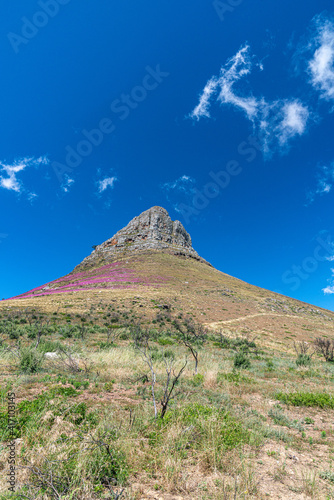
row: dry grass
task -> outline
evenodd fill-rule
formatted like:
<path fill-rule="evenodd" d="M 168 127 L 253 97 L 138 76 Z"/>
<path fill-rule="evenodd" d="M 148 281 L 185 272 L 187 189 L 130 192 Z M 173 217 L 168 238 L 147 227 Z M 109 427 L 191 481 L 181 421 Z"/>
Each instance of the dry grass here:
<path fill-rule="evenodd" d="M 6 392 L 15 391 L 17 404 L 28 404 L 30 417 L 16 442 L 20 465 L 29 464 L 46 473 L 48 461 L 55 460 L 55 469 L 70 490 L 61 494 L 62 500 L 113 498 L 104 476 L 117 478 L 118 484 L 111 484 L 111 489 L 119 492 L 124 488 L 121 498 L 130 500 L 159 499 L 169 500 L 194 499 L 332 499 L 334 486 L 321 472 L 331 470 L 334 450 L 333 424 L 334 410 L 285 406 L 274 397 L 279 392 L 321 392 L 324 387 L 331 388 L 334 380 L 334 368 L 316 355 L 310 367 L 296 367 L 293 340 L 310 341 L 319 336 L 333 337 L 334 314 L 252 286 L 221 273 L 204 264 L 164 254 L 134 257 L 128 264 L 140 275 L 160 274 L 168 277 L 168 281 L 158 286 L 146 288 L 139 284 L 137 289 L 79 293 L 0 303 L 0 316 L 27 308 L 56 319 L 62 328 L 68 324 L 80 325 L 82 316 L 88 328 L 85 337 L 62 338 L 56 327 L 46 339 L 72 348 L 82 371 L 73 374 L 51 360 L 46 361 L 41 372 L 34 374 L 19 374 L 16 356 L 3 348 L 0 352 L 1 416 L 6 412 Z M 116 347 L 106 348 L 107 337 L 102 327 L 108 312 L 117 313 L 123 320 L 118 333 L 127 334 L 126 323 L 131 317 L 146 327 L 164 331 L 172 327 L 167 315 L 162 314 L 162 322 L 156 320 L 161 305 L 168 305 L 171 317 L 188 314 L 208 327 L 210 336 L 223 329 L 227 339 L 254 338 L 258 348 L 250 353 L 251 366 L 244 370 L 233 369 L 235 348 L 220 348 L 212 337 L 199 352 L 199 377 L 194 378 L 193 360 L 186 349 L 173 340 L 167 346 L 152 340 L 158 409 L 166 374 L 161 351 L 173 351 L 178 369 L 187 356 L 188 363 L 176 392 L 176 396 L 163 422 L 154 420 L 149 367 L 125 336 L 115 340 Z M 36 494 L 36 476 L 29 469 L 18 469 L 18 486 L 28 483 L 27 497 L 38 500 L 55 498 L 49 490 Z M 113 462 L 101 443 L 104 439 L 112 447 L 116 470 L 105 471 L 104 466 Z M 18 341 L 4 337 L 5 344 L 12 349 Z M 34 341 L 23 335 L 19 341 L 26 347 Z M 0 477 L 0 491 L 6 491 L 5 477 Z M 6 471 L 7 463 L 1 456 L 0 470 Z M 42 407 L 29 406 L 37 402 L 44 396 Z M 73 452 L 75 456 L 73 463 L 68 459 Z M 3 492 L 0 498 L 9 499 Z"/>

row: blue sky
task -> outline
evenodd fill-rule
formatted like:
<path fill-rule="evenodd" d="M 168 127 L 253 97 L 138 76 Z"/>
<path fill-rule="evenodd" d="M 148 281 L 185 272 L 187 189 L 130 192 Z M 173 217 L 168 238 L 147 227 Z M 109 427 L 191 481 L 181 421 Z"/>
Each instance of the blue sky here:
<path fill-rule="evenodd" d="M 173 219 L 180 219 L 192 236 L 194 248 L 217 268 L 250 283 L 334 310 L 334 160 L 333 139 L 334 109 L 334 13 L 331 1 L 303 1 L 243 0 L 179 2 L 175 0 L 104 2 L 69 0 L 5 0 L 0 21 L 1 92 L 0 153 L 0 297 L 6 298 L 21 293 L 70 272 L 95 246 L 110 237 L 136 215 L 154 205 L 165 206 Z"/>

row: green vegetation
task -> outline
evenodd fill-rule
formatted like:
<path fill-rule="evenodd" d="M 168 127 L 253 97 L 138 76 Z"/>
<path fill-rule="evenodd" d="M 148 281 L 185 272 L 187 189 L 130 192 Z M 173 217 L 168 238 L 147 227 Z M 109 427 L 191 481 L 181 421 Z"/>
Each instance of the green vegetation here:
<path fill-rule="evenodd" d="M 35 373 L 41 370 L 43 364 L 44 358 L 43 354 L 29 347 L 19 350 L 19 368 L 22 373 Z"/>
<path fill-rule="evenodd" d="M 311 363 L 311 357 L 305 354 L 299 354 L 296 360 L 297 367 L 298 366 L 309 366 Z"/>
<path fill-rule="evenodd" d="M 177 300 L 148 299 L 152 320 L 138 321 L 139 296 L 128 305 L 127 300 L 86 304 L 86 311 L 79 314 L 74 304 L 48 315 L 38 311 L 11 311 L 0 316 L 3 327 L 0 351 L 0 364 L 5 377 L 0 393 L 0 446 L 5 446 L 8 439 L 7 392 L 14 391 L 17 397 L 15 435 L 19 440 L 18 463 L 26 468 L 24 486 L 17 489 L 17 498 L 81 500 L 85 498 L 135 500 L 149 496 L 153 490 L 161 498 L 170 495 L 216 500 L 263 498 L 266 492 L 260 484 L 263 476 L 274 485 L 277 480 L 284 494 L 292 496 L 297 491 L 314 498 L 323 498 L 332 482 L 327 458 L 333 447 L 331 420 L 325 412 L 334 409 L 334 397 L 322 391 L 334 381 L 334 368 L 305 342 L 296 343 L 298 349 L 309 350 L 295 355 L 290 346 L 274 341 L 272 334 L 268 346 L 265 334 L 240 325 L 238 321 L 223 332 L 201 328 L 195 319 L 195 308 L 185 315 Z M 309 464 L 315 458 L 316 464 L 304 472 L 300 454 L 307 456 Z M 235 307 L 243 307 L 235 294 L 224 296 L 235 301 Z M 313 470 L 327 470 L 312 479 Z M 320 445 L 326 464 L 317 454 Z M 201 307 L 200 311 L 209 315 L 209 308 Z M 282 403 L 275 405 L 273 395 Z M 316 412 L 321 409 L 321 422 Z M 293 464 L 294 476 L 289 473 Z"/>
<path fill-rule="evenodd" d="M 239 352 L 238 354 L 237 352 L 234 358 L 234 366 L 235 368 L 246 369 L 250 368 L 251 364 L 249 357 L 243 352 Z"/>
<path fill-rule="evenodd" d="M 326 393 L 297 392 L 293 393 L 286 393 L 280 392 L 276 393 L 275 397 L 284 403 L 296 406 L 316 407 L 323 408 L 329 408 L 334 409 L 334 397 Z"/>
<path fill-rule="evenodd" d="M 334 483 L 334 472 L 330 471 L 321 471 L 319 475 L 321 478 L 326 480 L 332 483 Z"/>
<path fill-rule="evenodd" d="M 272 419 L 275 424 L 288 427 L 288 428 L 292 428 L 302 432 L 304 429 L 303 425 L 297 420 L 292 420 L 287 417 L 280 409 L 274 408 L 269 411 L 268 416 Z"/>

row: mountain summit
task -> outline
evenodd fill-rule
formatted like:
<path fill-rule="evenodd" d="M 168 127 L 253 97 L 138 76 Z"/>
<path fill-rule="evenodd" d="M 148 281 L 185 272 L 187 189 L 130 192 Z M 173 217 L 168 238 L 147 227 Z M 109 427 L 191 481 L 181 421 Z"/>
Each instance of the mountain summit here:
<path fill-rule="evenodd" d="M 279 337 L 281 344 L 287 333 L 295 340 L 304 340 L 307 331 L 309 340 L 320 335 L 333 336 L 334 312 L 327 311 L 243 282 L 216 269 L 199 256 L 193 248 L 190 236 L 179 221 L 172 221 L 167 211 L 163 208 L 155 206 L 137 216 L 111 238 L 100 245 L 70 273 L 3 302 L 2 307 L 33 307 L 40 312 L 44 310 L 57 312 L 63 308 L 60 314 L 68 314 L 68 306 L 76 314 L 86 314 L 100 304 L 108 308 L 117 304 L 124 309 L 122 313 L 155 326 L 161 319 L 158 313 L 163 309 L 179 314 L 186 311 L 195 319 L 213 330 L 228 327 L 247 328 L 267 340 L 272 337 Z"/>
<path fill-rule="evenodd" d="M 119 257 L 137 253 L 148 250 L 156 250 L 170 253 L 175 255 L 193 258 L 200 261 L 205 262 L 192 247 L 192 239 L 179 220 L 172 221 L 167 211 L 163 208 L 158 206 L 154 206 L 132 219 L 127 226 L 122 229 L 109 239 L 100 245 L 96 246 L 93 252 L 81 262 L 78 268 L 82 266 L 99 264 L 106 261 L 111 261 Z"/>

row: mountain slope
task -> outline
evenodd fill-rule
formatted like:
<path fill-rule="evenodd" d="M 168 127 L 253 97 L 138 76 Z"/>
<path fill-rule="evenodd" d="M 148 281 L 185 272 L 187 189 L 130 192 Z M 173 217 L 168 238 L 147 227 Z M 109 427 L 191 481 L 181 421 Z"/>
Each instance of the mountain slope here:
<path fill-rule="evenodd" d="M 332 335 L 334 331 L 334 313 L 251 285 L 218 271 L 201 258 L 192 247 L 191 238 L 179 221 L 173 222 L 162 207 L 153 207 L 131 221 L 127 226 L 94 250 L 72 273 L 14 298 L 0 302 L 0 308 L 18 307 L 23 308 L 32 307 L 45 312 L 53 312 L 70 306 L 73 313 L 85 314 L 93 304 L 118 304 L 142 321 L 156 321 L 157 314 L 164 306 L 176 314 L 189 314 L 212 329 L 234 329 L 247 328 L 268 339 L 272 337 L 282 341 L 303 338 L 310 339 L 320 335 Z"/>

